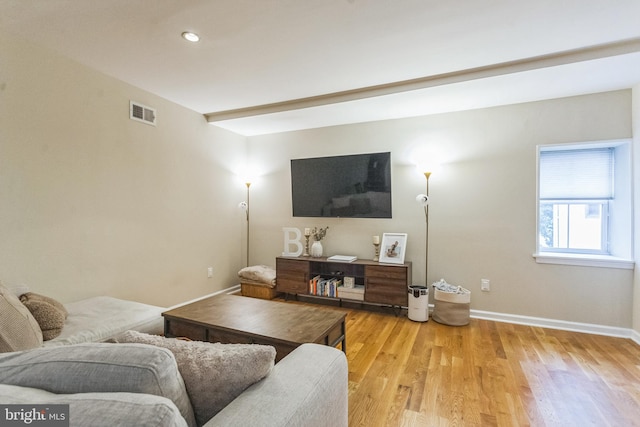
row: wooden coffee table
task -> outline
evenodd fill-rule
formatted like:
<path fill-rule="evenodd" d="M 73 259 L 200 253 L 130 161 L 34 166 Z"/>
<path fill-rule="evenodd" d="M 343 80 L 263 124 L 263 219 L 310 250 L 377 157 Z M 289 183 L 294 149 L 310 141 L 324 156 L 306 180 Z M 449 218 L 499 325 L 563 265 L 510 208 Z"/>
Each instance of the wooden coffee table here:
<path fill-rule="evenodd" d="M 276 348 L 276 362 L 304 343 L 316 343 L 335 347 L 340 343 L 342 351 L 346 352 L 345 313 L 338 310 L 321 307 L 313 307 L 233 295 L 223 294 L 204 299 L 164 312 L 165 337 L 186 337 L 193 340 L 228 343 L 250 343 L 270 345 Z"/>

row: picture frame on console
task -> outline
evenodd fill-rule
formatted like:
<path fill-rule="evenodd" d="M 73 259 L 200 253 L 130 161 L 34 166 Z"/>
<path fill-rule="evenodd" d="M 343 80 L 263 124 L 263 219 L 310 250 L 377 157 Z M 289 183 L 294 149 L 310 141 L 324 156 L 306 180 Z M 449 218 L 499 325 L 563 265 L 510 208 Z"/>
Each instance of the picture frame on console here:
<path fill-rule="evenodd" d="M 381 263 L 403 264 L 405 256 L 408 233 L 384 233 L 382 240 L 379 261 Z"/>

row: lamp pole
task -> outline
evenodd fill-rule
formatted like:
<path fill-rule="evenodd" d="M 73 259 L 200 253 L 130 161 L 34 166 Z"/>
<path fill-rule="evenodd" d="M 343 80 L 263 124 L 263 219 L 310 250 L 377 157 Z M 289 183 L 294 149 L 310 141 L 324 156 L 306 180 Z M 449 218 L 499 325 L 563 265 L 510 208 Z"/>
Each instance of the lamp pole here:
<path fill-rule="evenodd" d="M 425 242 L 425 284 L 428 288 L 428 261 L 429 239 L 429 204 L 427 203 L 424 207 L 426 225 Z M 426 193 L 427 199 L 429 196 L 429 179 L 432 172 L 423 172 L 426 179 Z"/>
<path fill-rule="evenodd" d="M 246 218 L 247 222 L 246 239 L 246 262 L 247 268 L 249 265 L 249 259 L 250 225 L 250 218 L 249 214 L 250 208 L 250 188 L 251 182 L 246 182 L 247 194 L 247 199 Z"/>

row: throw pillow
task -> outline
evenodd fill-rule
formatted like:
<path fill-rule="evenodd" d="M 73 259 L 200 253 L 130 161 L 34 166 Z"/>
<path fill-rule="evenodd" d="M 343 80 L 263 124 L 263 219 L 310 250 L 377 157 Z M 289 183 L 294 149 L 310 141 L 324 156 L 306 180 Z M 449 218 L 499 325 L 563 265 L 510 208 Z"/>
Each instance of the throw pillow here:
<path fill-rule="evenodd" d="M 20 300 L 31 313 L 37 322 L 41 329 L 44 341 L 50 340 L 61 334 L 68 313 L 65 307 L 59 302 L 49 297 L 30 292 L 20 296 Z"/>
<path fill-rule="evenodd" d="M 40 301 L 45 302 L 53 306 L 64 314 L 65 318 L 68 316 L 68 312 L 66 308 L 62 303 L 58 301 L 53 298 L 32 292 L 28 292 L 21 294 L 21 298 L 26 296 L 29 300 L 34 301 Z"/>
<path fill-rule="evenodd" d="M 187 341 L 150 335 L 134 331 L 128 331 L 118 338 L 118 342 L 141 343 L 155 345 L 169 349 L 174 354 L 192 404 L 198 425 L 204 424 L 245 390 L 249 386 L 265 377 L 273 367 L 276 353 L 275 348 L 271 346 L 251 344 L 226 344 L 195 341 Z"/>
<path fill-rule="evenodd" d="M 42 332 L 37 322 L 30 312 L 20 301 L 16 295 L 1 284 L 0 285 L 0 352 L 9 352 L 25 350 L 40 347 L 43 342 L 43 337 Z"/>
<path fill-rule="evenodd" d="M 242 268 L 238 273 L 238 277 L 257 282 L 275 285 L 276 283 L 276 271 L 272 268 L 268 266 L 264 265 L 256 265 Z"/>

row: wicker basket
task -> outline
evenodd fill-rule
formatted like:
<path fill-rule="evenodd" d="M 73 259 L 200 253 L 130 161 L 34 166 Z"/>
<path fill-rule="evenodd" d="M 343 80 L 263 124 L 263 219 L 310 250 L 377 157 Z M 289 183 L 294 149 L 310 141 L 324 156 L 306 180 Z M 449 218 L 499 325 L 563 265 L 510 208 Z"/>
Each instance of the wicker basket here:
<path fill-rule="evenodd" d="M 471 291 L 460 287 L 460 293 L 448 292 L 442 291 L 434 287 L 434 309 L 432 315 L 432 319 L 437 322 L 447 325 L 456 326 L 460 326 L 467 325 L 470 320 L 470 305 Z"/>
<path fill-rule="evenodd" d="M 241 279 L 241 292 L 242 296 L 245 296 L 263 299 L 272 299 L 279 295 L 275 288 L 271 285 L 260 282 L 245 279 Z"/>

